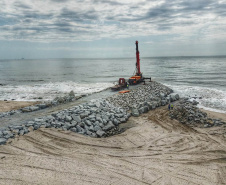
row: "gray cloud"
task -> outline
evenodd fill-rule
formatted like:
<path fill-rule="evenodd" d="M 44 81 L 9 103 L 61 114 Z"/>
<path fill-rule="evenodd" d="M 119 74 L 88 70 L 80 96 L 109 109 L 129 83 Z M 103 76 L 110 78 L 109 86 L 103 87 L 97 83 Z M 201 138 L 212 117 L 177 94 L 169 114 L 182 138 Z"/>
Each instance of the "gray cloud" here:
<path fill-rule="evenodd" d="M 113 6 L 118 5 L 124 5 L 124 3 L 116 1 L 108 0 L 95 0 L 91 1 L 93 2 L 95 6 L 96 3 L 103 4 L 108 4 Z"/>
<path fill-rule="evenodd" d="M 68 9 L 69 8 L 63 8 L 61 11 L 60 16 L 59 14 L 58 18 L 62 19 L 62 18 L 67 20 L 82 22 L 89 20 L 97 20 L 98 18 L 98 13 L 97 15 L 96 11 L 92 10 L 88 10 L 84 12 L 80 12 Z"/>
<path fill-rule="evenodd" d="M 26 9 L 31 9 L 32 7 L 22 2 L 15 2 L 14 5 L 19 8 Z"/>
<path fill-rule="evenodd" d="M 183 29 L 187 27 L 187 35 L 191 26 L 196 27 L 201 30 L 207 22 L 211 25 L 211 21 L 215 21 L 213 25 L 222 25 L 222 22 L 226 15 L 226 4 L 216 0 L 176 0 L 159 2 L 155 0 L 147 1 L 132 2 L 107 0 L 79 0 L 75 1 L 69 0 L 50 0 L 45 2 L 46 6 L 43 6 L 43 1 L 39 0 L 35 1 L 37 6 L 31 6 L 30 1 L 26 0 L 19 0 L 14 3 L 6 2 L 7 10 L 0 10 L 0 38 L 2 39 L 12 37 L 26 39 L 30 40 L 34 39 L 47 40 L 52 38 L 66 40 L 69 38 L 88 40 L 94 40 L 97 38 L 127 37 L 139 35 L 143 36 L 155 34 L 163 34 L 170 31 L 176 34 L 186 34 L 181 32 L 179 28 Z M 207 30 L 213 29 L 210 25 Z M 194 32 L 191 28 L 190 32 Z M 209 33 L 206 30 L 205 34 Z"/>

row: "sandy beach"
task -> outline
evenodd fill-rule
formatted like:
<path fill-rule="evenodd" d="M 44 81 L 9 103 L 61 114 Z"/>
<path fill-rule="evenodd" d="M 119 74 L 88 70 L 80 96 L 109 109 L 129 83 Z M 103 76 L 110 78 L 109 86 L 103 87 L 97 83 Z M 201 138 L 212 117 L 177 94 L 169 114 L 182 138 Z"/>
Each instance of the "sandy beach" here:
<path fill-rule="evenodd" d="M 0 101 L 0 112 L 5 112 L 13 110 L 15 110 L 25 107 L 33 105 L 40 103 L 40 102 L 23 101 Z"/>
<path fill-rule="evenodd" d="M 160 107 L 138 117 L 131 117 L 127 123 L 120 126 L 125 127 L 133 127 L 126 130 L 124 133 L 107 138 L 94 138 L 88 137 L 68 131 L 53 129 L 42 128 L 23 136 L 18 137 L 8 142 L 8 144 L 0 146 L 0 172 L 1 184 L 46 184 L 81 184 L 85 185 L 92 184 L 101 184 L 105 185 L 109 184 L 140 184 L 201 184 L 205 185 L 222 184 L 226 184 L 226 144 L 225 135 L 218 136 L 209 134 L 212 128 L 196 130 L 169 118 L 167 107 Z M 225 133 L 226 127 L 222 127 L 217 128 Z"/>

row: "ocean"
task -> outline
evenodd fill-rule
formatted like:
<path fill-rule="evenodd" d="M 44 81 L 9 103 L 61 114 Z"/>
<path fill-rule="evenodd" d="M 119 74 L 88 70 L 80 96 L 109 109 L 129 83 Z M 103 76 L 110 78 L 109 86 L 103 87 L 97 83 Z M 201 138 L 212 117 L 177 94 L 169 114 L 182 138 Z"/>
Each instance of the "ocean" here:
<path fill-rule="evenodd" d="M 24 60 L 0 60 L 0 100 L 35 101 L 40 100 L 37 98 L 42 98 L 42 100 L 51 100 L 58 96 L 63 96 L 73 90 L 76 95 L 90 94 L 98 92 L 105 91 L 110 95 L 110 91 L 108 88 L 118 81 L 118 78 L 122 77 L 127 79 L 134 74 L 136 59 L 135 58 L 100 59 L 52 59 Z M 144 77 L 150 77 L 154 80 L 164 84 L 171 88 L 182 97 L 195 98 L 199 103 L 199 107 L 218 112 L 226 113 L 226 57 L 169 57 L 147 58 L 141 58 L 141 71 Z"/>

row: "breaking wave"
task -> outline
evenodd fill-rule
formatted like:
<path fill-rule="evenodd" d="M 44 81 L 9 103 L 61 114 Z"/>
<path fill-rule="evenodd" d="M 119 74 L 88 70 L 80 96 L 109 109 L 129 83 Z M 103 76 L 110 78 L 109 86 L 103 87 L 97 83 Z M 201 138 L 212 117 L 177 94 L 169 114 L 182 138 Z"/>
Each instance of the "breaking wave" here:
<path fill-rule="evenodd" d="M 68 81 L 70 82 L 58 82 L 41 84 L 29 85 L 10 85 L 2 86 L 0 90 L 0 100 L 6 100 L 27 101 L 33 101 L 42 100 L 46 101 L 47 100 L 51 100 L 58 96 L 63 96 L 73 90 L 76 96 L 77 95 L 83 95 L 90 94 L 102 91 L 112 86 L 112 83 L 97 83 L 85 84 L 87 83 L 82 84 L 74 82 Z"/>
<path fill-rule="evenodd" d="M 191 99 L 191 100 L 194 99 L 199 102 L 198 108 L 199 107 L 208 110 L 214 111 L 217 112 L 226 113 L 226 93 L 225 91 L 212 88 L 201 87 L 193 86 L 182 86 L 166 85 L 168 86 L 174 90 L 174 92 L 178 93 L 181 97 L 187 97 Z"/>

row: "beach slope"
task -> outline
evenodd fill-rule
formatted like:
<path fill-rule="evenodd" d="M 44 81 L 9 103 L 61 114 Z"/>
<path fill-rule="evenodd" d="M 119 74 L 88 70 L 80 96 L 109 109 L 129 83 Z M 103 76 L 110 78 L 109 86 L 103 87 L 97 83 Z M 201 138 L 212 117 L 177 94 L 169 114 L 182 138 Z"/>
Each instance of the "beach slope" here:
<path fill-rule="evenodd" d="M 23 136 L 18 137 L 11 141 L 6 145 L 0 146 L 0 184 L 44 184 L 52 184 L 56 185 L 61 184 L 81 184 L 85 185 L 94 184 L 112 185 L 127 184 L 131 185 L 140 184 L 201 184 L 205 185 L 220 184 L 226 184 L 226 141 L 224 136 L 218 137 L 207 132 L 212 128 L 196 130 L 169 118 L 167 107 L 160 107 L 138 117 L 131 117 L 127 125 L 132 127 L 121 134 L 106 138 L 94 138 L 88 137 L 68 131 L 64 131 L 53 129 L 42 128 Z"/>

